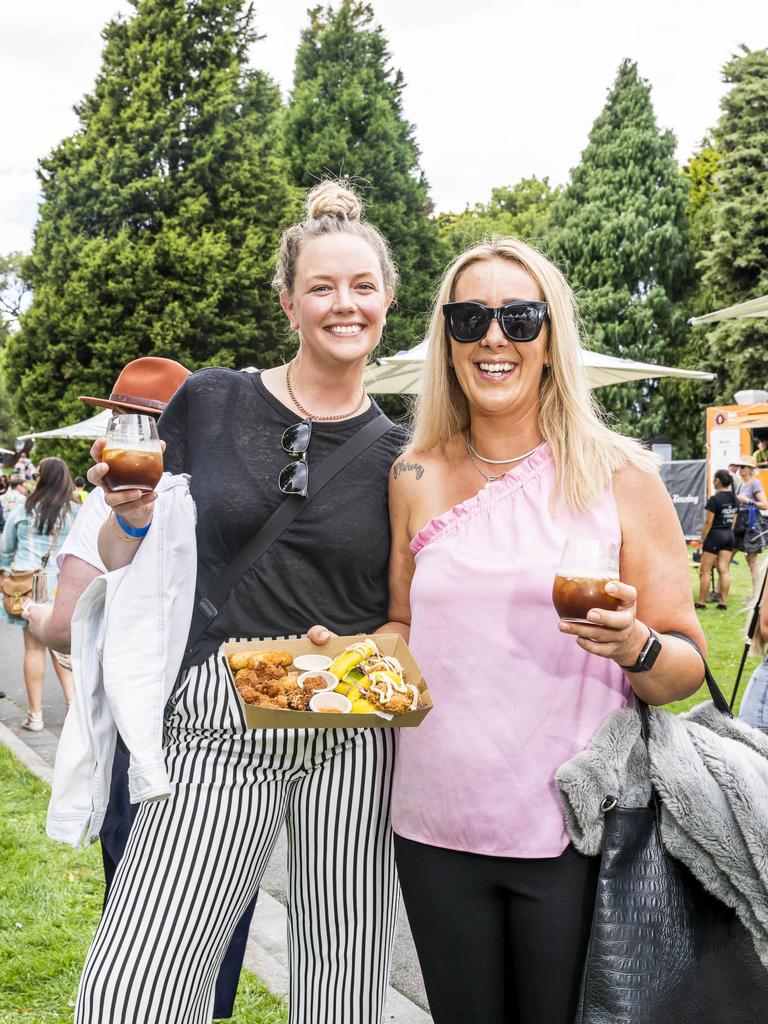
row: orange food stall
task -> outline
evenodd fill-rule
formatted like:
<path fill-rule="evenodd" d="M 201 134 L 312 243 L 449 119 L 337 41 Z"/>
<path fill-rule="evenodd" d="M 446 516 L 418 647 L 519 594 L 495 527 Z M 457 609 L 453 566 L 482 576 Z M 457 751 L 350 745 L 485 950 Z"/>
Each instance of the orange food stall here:
<path fill-rule="evenodd" d="M 706 415 L 707 462 L 707 477 L 708 495 L 713 489 L 712 479 L 715 472 L 738 460 L 743 455 L 752 455 L 756 450 L 759 437 L 768 438 L 768 401 L 752 404 L 718 406 L 708 407 Z M 768 494 L 768 464 L 757 467 L 756 475 Z"/>

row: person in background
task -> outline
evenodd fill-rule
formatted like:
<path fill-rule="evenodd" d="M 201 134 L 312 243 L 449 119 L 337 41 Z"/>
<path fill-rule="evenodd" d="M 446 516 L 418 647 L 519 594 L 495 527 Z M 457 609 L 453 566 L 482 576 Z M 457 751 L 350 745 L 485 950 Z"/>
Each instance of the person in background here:
<path fill-rule="evenodd" d="M 761 588 L 759 592 L 762 596 L 758 622 L 752 641 L 750 653 L 763 659 L 751 676 L 740 707 L 739 718 L 747 723 L 768 733 L 768 595 L 766 591 L 766 583 L 768 576 L 768 559 L 760 570 Z M 754 607 L 748 611 L 748 625 L 750 625 Z"/>
<path fill-rule="evenodd" d="M 91 581 L 106 570 L 98 551 L 98 534 L 110 511 L 104 500 L 104 489 L 96 488 L 89 496 L 58 556 L 61 577 L 53 605 L 27 605 L 24 614 L 30 623 L 30 631 L 56 653 L 70 651 L 72 614 L 79 598 Z M 90 406 L 111 409 L 114 414 L 134 412 L 158 418 L 191 371 L 176 361 L 158 357 L 142 357 L 127 364 L 120 373 L 108 398 L 80 396 L 80 400 Z M 104 905 L 108 901 L 117 868 L 122 857 L 139 806 L 130 803 L 127 781 L 129 756 L 122 739 L 118 737 L 112 771 L 109 806 L 99 835 L 105 879 Z M 215 1019 L 226 1019 L 232 1016 L 247 938 L 256 903 L 256 895 L 241 914 L 216 977 L 213 1012 Z"/>
<path fill-rule="evenodd" d="M 28 486 L 23 477 L 15 475 L 9 479 L 7 488 L 0 498 L 0 503 L 6 517 L 18 504 L 23 504 L 26 499 L 28 491 Z"/>
<path fill-rule="evenodd" d="M 757 447 L 753 454 L 757 465 L 759 466 L 768 465 L 768 438 L 764 437 L 759 437 L 757 443 Z"/>
<path fill-rule="evenodd" d="M 736 542 L 734 531 L 734 524 L 737 512 L 737 505 L 733 490 L 733 480 L 728 470 L 720 469 L 714 475 L 714 484 L 715 492 L 707 501 L 705 507 L 705 518 L 701 535 L 701 560 L 699 568 L 700 584 L 699 601 L 695 603 L 695 609 L 706 610 L 706 602 L 713 568 L 716 566 L 719 584 L 717 609 L 726 611 L 730 586 L 730 576 L 729 569 Z"/>
<path fill-rule="evenodd" d="M 75 498 L 82 503 L 84 503 L 87 497 L 88 493 L 85 486 L 86 482 L 85 478 L 81 476 L 76 476 L 74 479 L 74 490 Z"/>
<path fill-rule="evenodd" d="M 735 525 L 735 535 L 738 550 L 745 552 L 752 579 L 752 590 L 751 601 L 757 598 L 759 578 L 757 563 L 758 555 L 763 549 L 761 534 L 753 532 L 752 523 L 761 521 L 755 518 L 763 511 L 768 509 L 768 502 L 761 483 L 755 475 L 756 461 L 752 455 L 742 455 L 739 462 L 738 471 L 740 480 L 736 490 L 736 499 L 739 509 Z"/>
<path fill-rule="evenodd" d="M 32 480 L 36 478 L 37 473 L 37 469 L 28 455 L 24 454 L 17 460 L 14 470 L 15 474 L 26 480 Z"/>
<path fill-rule="evenodd" d="M 705 642 L 691 598 L 685 541 L 653 456 L 637 443 L 608 429 L 598 416 L 584 371 L 573 294 L 558 269 L 537 250 L 511 237 L 469 248 L 451 263 L 440 287 L 428 334 L 429 346 L 411 446 L 391 471 L 390 619 L 410 626 L 410 646 L 430 688 L 435 706 L 418 729 L 399 731 L 392 817 L 400 881 L 435 1024 L 570 1024 L 574 1020 L 594 903 L 599 859 L 581 856 L 570 843 L 553 780 L 558 767 L 587 745 L 608 715 L 639 697 L 654 705 L 685 697 L 701 684 L 704 666 L 696 648 L 671 632 L 686 634 L 703 650 Z M 590 609 L 586 621 L 560 621 L 552 603 L 553 583 L 565 541 L 608 541 L 620 548 L 620 578 L 604 584 L 616 610 Z"/>
<path fill-rule="evenodd" d="M 17 503 L 8 515 L 0 544 L 0 568 L 10 571 L 33 571 L 40 568 L 46 555 L 46 570 L 49 592 L 55 591 L 57 578 L 56 557 L 70 530 L 80 507 L 74 500 L 72 480 L 66 463 L 57 457 L 41 460 L 37 485 L 23 503 Z M 0 619 L 22 628 L 24 640 L 24 677 L 28 700 L 28 713 L 22 727 L 33 732 L 44 728 L 42 704 L 45 664 L 45 645 L 29 631 L 27 620 L 10 615 L 0 605 Z M 74 692 L 72 673 L 52 657 L 53 666 L 63 690 L 66 704 L 70 705 Z"/>

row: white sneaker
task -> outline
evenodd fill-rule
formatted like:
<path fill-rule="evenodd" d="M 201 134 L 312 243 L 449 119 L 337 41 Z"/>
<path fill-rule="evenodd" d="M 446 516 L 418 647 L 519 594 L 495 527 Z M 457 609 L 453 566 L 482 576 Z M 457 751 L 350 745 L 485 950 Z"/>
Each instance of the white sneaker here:
<path fill-rule="evenodd" d="M 21 727 L 27 730 L 35 732 L 40 731 L 44 728 L 44 725 L 42 712 L 38 713 L 33 713 L 28 710 L 27 717 Z"/>

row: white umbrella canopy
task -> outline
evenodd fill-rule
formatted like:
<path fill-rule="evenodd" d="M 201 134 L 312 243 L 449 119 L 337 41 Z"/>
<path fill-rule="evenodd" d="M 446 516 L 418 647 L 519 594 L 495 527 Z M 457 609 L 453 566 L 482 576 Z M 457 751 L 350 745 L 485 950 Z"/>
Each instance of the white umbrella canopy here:
<path fill-rule="evenodd" d="M 107 423 L 113 414 L 110 409 L 104 409 L 94 416 L 76 423 L 45 431 L 19 435 L 19 439 L 64 438 L 86 440 L 91 440 L 105 436 Z"/>
<path fill-rule="evenodd" d="M 635 380 L 672 377 L 709 381 L 714 379 L 714 374 L 701 371 L 670 367 L 620 358 L 592 351 L 582 350 L 582 356 L 591 388 Z M 419 391 L 421 376 L 427 352 L 428 341 L 424 340 L 409 350 L 403 350 L 390 357 L 383 357 L 370 364 L 365 370 L 364 381 L 367 390 L 372 393 L 403 394 L 415 394 Z"/>
<path fill-rule="evenodd" d="M 768 317 L 768 294 L 764 296 L 728 307 L 697 317 L 690 318 L 687 323 L 692 326 L 717 322 L 724 320 L 745 317 Z"/>

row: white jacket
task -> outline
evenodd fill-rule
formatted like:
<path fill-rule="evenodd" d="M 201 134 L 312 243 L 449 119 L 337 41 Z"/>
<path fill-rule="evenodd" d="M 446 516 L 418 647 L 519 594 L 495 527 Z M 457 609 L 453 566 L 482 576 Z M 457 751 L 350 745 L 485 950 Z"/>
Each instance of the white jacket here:
<path fill-rule="evenodd" d="M 130 565 L 94 579 L 78 601 L 72 621 L 72 658 L 76 695 L 62 732 L 57 751 L 47 823 L 48 836 L 75 846 L 95 841 L 100 831 L 108 803 L 113 758 L 118 729 L 130 753 L 129 786 L 131 803 L 167 798 L 171 790 L 162 752 L 163 712 L 180 667 L 191 621 L 196 579 L 195 512 L 187 475 L 164 475 L 158 486 L 152 525 Z"/>

